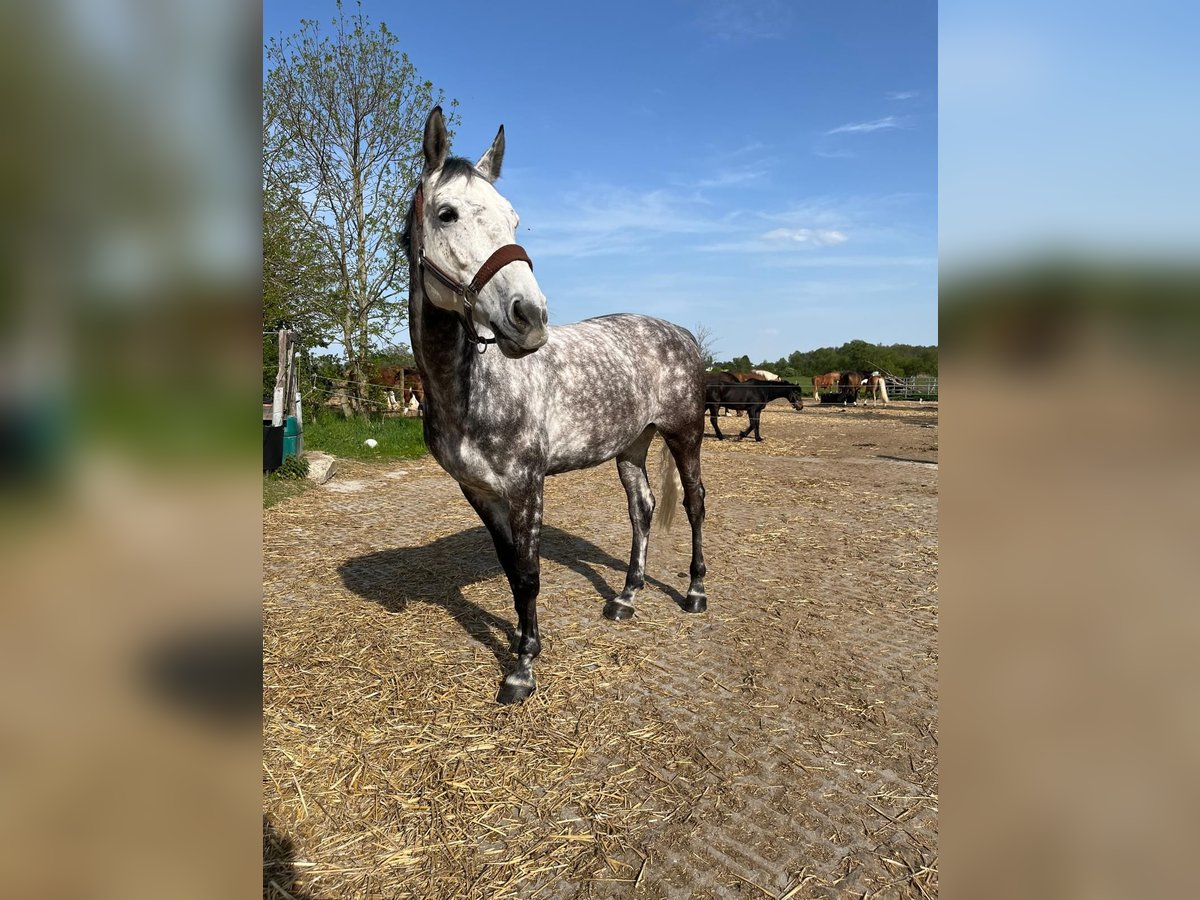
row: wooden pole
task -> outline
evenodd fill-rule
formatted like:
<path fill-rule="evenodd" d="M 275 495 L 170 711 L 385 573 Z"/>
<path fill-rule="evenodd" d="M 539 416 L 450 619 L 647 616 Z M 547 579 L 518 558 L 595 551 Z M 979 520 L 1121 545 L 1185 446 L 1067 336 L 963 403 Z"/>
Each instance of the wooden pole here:
<path fill-rule="evenodd" d="M 296 378 L 295 353 L 296 333 L 289 330 L 287 334 L 286 399 L 287 397 L 286 416 L 295 416 Z"/>
<path fill-rule="evenodd" d="M 278 427 L 284 424 L 285 409 L 287 404 L 287 389 L 289 349 L 288 330 L 282 327 L 278 331 L 278 355 L 277 372 L 273 396 L 272 415 L 272 427 Z"/>

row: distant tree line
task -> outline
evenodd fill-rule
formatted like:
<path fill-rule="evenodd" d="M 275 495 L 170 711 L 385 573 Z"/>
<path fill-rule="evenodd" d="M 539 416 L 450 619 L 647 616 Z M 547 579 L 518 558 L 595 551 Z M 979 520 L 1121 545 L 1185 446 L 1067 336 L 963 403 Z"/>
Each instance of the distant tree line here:
<path fill-rule="evenodd" d="M 861 340 L 852 340 L 838 347 L 824 347 L 808 351 L 796 351 L 775 361 L 765 360 L 755 363 L 745 355 L 726 361 L 714 361 L 710 368 L 741 372 L 747 372 L 753 369 L 765 369 L 789 380 L 796 380 L 832 371 L 872 371 L 877 369 L 901 377 L 938 374 L 938 347 L 903 344 L 880 345 Z"/>

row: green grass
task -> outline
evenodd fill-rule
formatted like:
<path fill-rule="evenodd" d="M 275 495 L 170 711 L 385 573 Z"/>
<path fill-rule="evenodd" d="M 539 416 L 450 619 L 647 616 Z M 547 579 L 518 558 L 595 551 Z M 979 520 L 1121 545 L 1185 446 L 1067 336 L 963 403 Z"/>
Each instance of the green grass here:
<path fill-rule="evenodd" d="M 345 419 L 339 413 L 322 410 L 304 423 L 304 445 L 306 450 L 320 450 L 340 458 L 367 460 L 411 459 L 425 455 L 427 451 L 424 442 L 421 418 L 379 417 Z M 372 437 L 379 445 L 372 449 L 363 442 Z"/>
<path fill-rule="evenodd" d="M 296 496 L 306 491 L 314 483 L 305 478 L 295 479 L 276 478 L 264 472 L 263 481 L 263 508 L 267 509 L 291 497 Z"/>

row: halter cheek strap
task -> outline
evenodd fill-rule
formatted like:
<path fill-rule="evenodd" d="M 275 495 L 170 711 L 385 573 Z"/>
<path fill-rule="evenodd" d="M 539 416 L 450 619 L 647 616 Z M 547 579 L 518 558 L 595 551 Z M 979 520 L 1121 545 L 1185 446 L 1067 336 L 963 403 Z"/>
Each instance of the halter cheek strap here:
<path fill-rule="evenodd" d="M 524 249 L 520 245 L 512 244 L 501 246 L 486 259 L 468 285 L 464 285 L 426 256 L 423 237 L 424 219 L 423 187 L 418 186 L 414 202 L 414 227 L 417 238 L 417 257 L 418 275 L 423 291 L 425 273 L 430 274 L 443 285 L 462 299 L 462 310 L 460 314 L 468 338 L 484 352 L 487 345 L 495 343 L 496 338 L 481 338 L 476 331 L 472 316 L 473 308 L 480 292 L 501 269 L 510 263 L 524 261 L 533 269 L 533 263 Z"/>

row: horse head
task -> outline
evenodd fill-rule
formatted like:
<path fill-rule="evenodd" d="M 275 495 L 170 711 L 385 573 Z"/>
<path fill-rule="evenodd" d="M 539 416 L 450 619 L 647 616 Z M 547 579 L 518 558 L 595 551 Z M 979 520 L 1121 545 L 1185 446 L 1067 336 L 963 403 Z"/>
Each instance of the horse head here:
<path fill-rule="evenodd" d="M 802 411 L 804 407 L 802 393 L 800 387 L 789 382 L 785 382 L 789 388 L 786 398 L 795 411 Z"/>
<path fill-rule="evenodd" d="M 436 307 L 458 313 L 470 338 L 482 344 L 494 341 L 505 356 L 519 358 L 542 348 L 548 337 L 546 299 L 534 276 L 530 259 L 514 241 L 519 219 L 511 204 L 493 187 L 500 174 L 506 144 L 502 125 L 491 146 L 476 163 L 448 155 L 449 141 L 441 109 L 437 106 L 427 118 L 423 143 L 424 167 L 414 206 L 414 226 L 419 236 L 414 260 L 421 274 L 425 295 Z"/>

